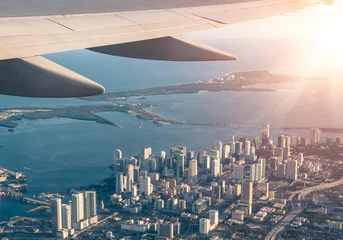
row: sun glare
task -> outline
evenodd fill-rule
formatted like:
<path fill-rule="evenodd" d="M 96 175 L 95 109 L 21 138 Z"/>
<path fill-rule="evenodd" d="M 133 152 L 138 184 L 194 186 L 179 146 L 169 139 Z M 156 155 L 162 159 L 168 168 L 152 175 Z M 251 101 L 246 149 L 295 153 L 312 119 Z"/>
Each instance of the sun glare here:
<path fill-rule="evenodd" d="M 330 66 L 331 69 L 336 69 L 338 67 L 343 65 L 343 5 L 341 1 L 340 2 L 336 1 L 333 6 L 328 7 L 326 11 L 321 12 L 320 16 L 315 15 L 313 20 L 314 22 L 313 27 L 312 36 L 310 36 L 315 44 L 314 50 L 318 55 L 318 60 L 325 64 L 326 66 Z"/>

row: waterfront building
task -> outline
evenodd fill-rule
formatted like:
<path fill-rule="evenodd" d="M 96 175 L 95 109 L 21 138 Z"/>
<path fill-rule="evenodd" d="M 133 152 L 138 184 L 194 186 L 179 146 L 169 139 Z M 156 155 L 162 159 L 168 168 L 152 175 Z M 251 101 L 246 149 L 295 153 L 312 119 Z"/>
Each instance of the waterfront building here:
<path fill-rule="evenodd" d="M 81 229 L 80 228 L 78 224 L 80 221 L 85 219 L 84 210 L 85 209 L 84 204 L 84 194 L 81 192 L 72 195 L 72 223 L 74 228 L 79 229 Z"/>
<path fill-rule="evenodd" d="M 70 230 L 72 227 L 72 222 L 71 217 L 72 215 L 71 210 L 71 206 L 67 204 L 63 204 L 62 207 L 62 228 L 65 229 Z"/>
<path fill-rule="evenodd" d="M 114 153 L 114 161 L 116 164 L 116 160 L 121 159 L 122 159 L 122 151 L 119 149 L 117 149 Z"/>
<path fill-rule="evenodd" d="M 51 208 L 51 222 L 52 232 L 54 236 L 57 236 L 58 232 L 62 227 L 62 214 L 61 199 L 57 198 L 50 200 Z"/>
<path fill-rule="evenodd" d="M 149 146 L 148 148 L 144 148 L 141 150 L 140 159 L 140 160 L 144 160 L 149 158 L 152 153 L 152 150 Z"/>
<path fill-rule="evenodd" d="M 320 142 L 320 134 L 321 134 L 319 129 L 315 128 L 316 129 L 312 129 L 310 130 L 310 134 L 311 144 L 315 144 Z"/>
<path fill-rule="evenodd" d="M 270 130 L 270 125 L 268 124 L 264 125 L 262 127 L 262 144 L 263 146 L 267 146 L 269 144 Z"/>
<path fill-rule="evenodd" d="M 85 191 L 84 194 L 84 200 L 85 214 L 85 218 L 87 218 L 88 219 L 97 215 L 97 207 L 96 196 L 96 192 L 94 191 Z"/>

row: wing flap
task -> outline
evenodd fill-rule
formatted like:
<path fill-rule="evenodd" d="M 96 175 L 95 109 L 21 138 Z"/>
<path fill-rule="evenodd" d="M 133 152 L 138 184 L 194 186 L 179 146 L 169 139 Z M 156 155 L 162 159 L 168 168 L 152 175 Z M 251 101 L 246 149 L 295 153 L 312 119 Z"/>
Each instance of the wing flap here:
<path fill-rule="evenodd" d="M 166 37 L 146 40 L 126 43 L 99 47 L 89 49 L 89 50 L 105 54 L 126 57 L 145 59 L 156 60 L 179 61 L 210 61 L 233 60 L 238 59 L 234 56 L 225 52 L 204 44 L 187 38 L 183 36 L 178 37 Z"/>
<path fill-rule="evenodd" d="M 0 94 L 30 97 L 44 97 L 55 98 L 78 97 L 102 94 L 105 90 L 102 86 L 72 71 L 46 59 L 40 56 L 31 57 L 22 59 L 13 59 L 0 61 Z"/>

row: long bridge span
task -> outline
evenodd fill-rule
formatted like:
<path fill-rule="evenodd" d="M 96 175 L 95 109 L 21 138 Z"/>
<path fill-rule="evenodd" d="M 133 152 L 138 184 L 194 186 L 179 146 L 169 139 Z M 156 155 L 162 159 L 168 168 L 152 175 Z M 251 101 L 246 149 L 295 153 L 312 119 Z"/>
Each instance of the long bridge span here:
<path fill-rule="evenodd" d="M 14 191 L 8 190 L 6 193 L 7 196 L 17 200 L 19 200 L 27 203 L 41 205 L 50 206 L 50 203 L 45 201 L 40 200 L 32 198 L 26 197 L 21 193 L 16 192 Z"/>

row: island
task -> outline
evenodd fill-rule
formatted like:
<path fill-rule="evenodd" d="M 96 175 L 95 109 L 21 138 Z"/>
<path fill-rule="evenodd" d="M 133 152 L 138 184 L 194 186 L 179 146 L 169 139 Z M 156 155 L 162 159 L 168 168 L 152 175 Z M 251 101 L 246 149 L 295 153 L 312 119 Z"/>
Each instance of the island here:
<path fill-rule="evenodd" d="M 322 80 L 324 79 L 314 78 L 309 79 L 291 76 L 278 75 L 265 71 L 254 71 L 252 72 L 245 72 L 229 74 L 223 77 L 188 84 L 158 87 L 134 90 L 108 93 L 103 95 L 84 98 L 80 98 L 89 101 L 97 101 L 108 102 L 108 104 L 93 104 L 77 106 L 45 107 L 30 107 L 10 108 L 0 109 L 0 126 L 8 128 L 8 131 L 13 132 L 18 125 L 20 120 L 25 119 L 33 120 L 57 118 L 65 118 L 95 122 L 109 125 L 120 128 L 119 125 L 99 115 L 99 113 L 108 112 L 122 112 L 153 123 L 160 126 L 169 124 L 202 126 L 231 127 L 262 128 L 261 124 L 214 123 L 206 123 L 188 122 L 177 120 L 167 118 L 151 112 L 149 109 L 157 106 L 153 104 L 143 103 L 136 103 L 126 104 L 119 101 L 131 97 L 138 97 L 138 99 L 145 99 L 145 96 L 152 95 L 181 94 L 186 94 L 197 93 L 201 91 L 217 92 L 222 91 L 276 91 L 272 89 L 253 87 L 248 87 L 251 85 L 261 84 L 265 85 L 269 84 L 295 81 L 310 80 Z M 310 129 L 310 127 L 289 128 L 285 126 L 271 126 L 272 128 L 287 129 L 300 129 L 298 130 Z M 343 132 L 343 129 L 331 128 L 319 128 L 323 131 Z"/>
<path fill-rule="evenodd" d="M 249 72 L 237 72 L 213 79 L 186 84 L 166 86 L 156 87 L 141 89 L 106 93 L 102 95 L 79 98 L 83 100 L 94 101 L 116 101 L 125 100 L 131 97 L 137 97 L 144 100 L 146 96 L 180 94 L 194 94 L 203 91 L 209 92 L 232 91 L 267 91 L 272 92 L 276 90 L 264 87 L 251 87 L 251 85 L 263 85 L 281 83 L 296 81 L 321 80 L 325 78 L 306 78 L 295 76 L 280 75 L 271 73 L 268 71 L 251 71 Z"/>

